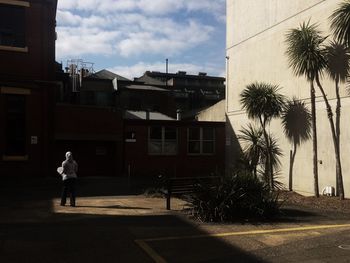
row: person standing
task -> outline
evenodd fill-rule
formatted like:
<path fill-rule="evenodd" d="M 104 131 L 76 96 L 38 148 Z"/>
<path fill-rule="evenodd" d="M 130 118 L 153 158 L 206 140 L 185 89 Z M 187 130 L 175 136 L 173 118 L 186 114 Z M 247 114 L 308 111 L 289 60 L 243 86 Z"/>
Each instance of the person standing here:
<path fill-rule="evenodd" d="M 78 166 L 77 162 L 73 159 L 73 155 L 69 150 L 65 155 L 66 159 L 62 162 L 62 174 L 61 172 L 63 182 L 63 186 L 61 198 L 61 206 L 65 206 L 66 202 L 67 195 L 69 194 L 70 198 L 70 206 L 74 207 L 75 205 L 76 193 L 76 185 Z"/>

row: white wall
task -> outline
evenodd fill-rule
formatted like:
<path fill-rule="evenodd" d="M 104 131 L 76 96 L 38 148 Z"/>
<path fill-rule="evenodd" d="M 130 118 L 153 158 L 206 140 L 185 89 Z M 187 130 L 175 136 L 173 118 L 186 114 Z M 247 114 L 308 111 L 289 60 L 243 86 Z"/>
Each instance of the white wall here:
<path fill-rule="evenodd" d="M 228 122 L 227 130 L 232 129 L 237 134 L 241 128 L 251 121 L 246 118 L 239 102 L 239 95 L 246 86 L 253 82 L 265 82 L 279 85 L 283 94 L 289 97 L 295 96 L 299 99 L 304 99 L 309 106 L 309 83 L 302 77 L 295 77 L 288 65 L 285 38 L 289 29 L 296 28 L 303 22 L 318 23 L 320 30 L 324 31 L 325 35 L 329 34 L 329 16 L 341 1 L 335 0 L 235 0 L 227 0 L 227 56 L 229 57 L 227 65 L 227 100 L 226 111 Z M 330 132 L 330 128 L 323 100 L 319 97 L 317 101 L 317 119 L 319 158 L 322 162 L 319 166 L 319 184 L 320 190 L 327 185 L 335 186 L 335 171 L 334 150 Z M 294 190 L 308 194 L 313 194 L 312 140 L 299 147 L 294 167 Z M 342 84 L 342 121 L 341 142 L 343 173 L 346 196 L 350 197 L 350 130 L 346 127 L 350 114 L 350 100 Z M 284 153 L 282 160 L 281 180 L 287 185 L 288 181 L 289 158 L 290 144 L 285 138 L 279 121 L 275 121 L 271 124 L 270 131 L 277 136 Z M 334 83 L 325 77 L 322 82 L 328 96 L 334 106 Z M 230 148 L 234 145 L 227 139 L 228 162 L 234 159 Z M 231 133 L 231 141 L 234 139 Z M 316 96 L 320 96 L 318 91 Z"/>

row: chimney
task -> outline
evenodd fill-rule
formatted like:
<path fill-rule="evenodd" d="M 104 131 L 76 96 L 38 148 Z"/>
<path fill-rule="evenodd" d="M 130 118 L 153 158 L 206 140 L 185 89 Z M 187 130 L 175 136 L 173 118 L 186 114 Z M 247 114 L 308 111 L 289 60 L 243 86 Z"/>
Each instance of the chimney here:
<path fill-rule="evenodd" d="M 177 121 L 180 121 L 182 116 L 181 115 L 181 109 L 177 109 L 176 113 L 177 113 L 176 117 Z"/>

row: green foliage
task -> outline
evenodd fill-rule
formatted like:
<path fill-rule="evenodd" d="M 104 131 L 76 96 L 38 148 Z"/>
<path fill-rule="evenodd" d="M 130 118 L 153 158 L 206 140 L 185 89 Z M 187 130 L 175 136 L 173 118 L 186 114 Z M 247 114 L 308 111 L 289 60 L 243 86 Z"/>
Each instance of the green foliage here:
<path fill-rule="evenodd" d="M 262 147 L 264 150 L 262 156 L 262 162 L 264 162 L 269 154 L 270 158 L 270 159 L 273 169 L 274 167 L 274 170 L 279 168 L 281 163 L 280 162 L 279 157 L 283 155 L 282 152 L 281 148 L 279 146 L 276 138 L 271 134 L 269 134 L 268 137 L 268 143 L 267 145 L 265 141 L 262 141 Z"/>
<path fill-rule="evenodd" d="M 263 131 L 260 129 L 253 127 L 250 123 L 247 128 L 243 128 L 240 132 L 242 134 L 238 135 L 238 139 L 242 142 L 243 146 L 243 152 L 242 161 L 245 160 L 246 166 L 253 174 L 256 178 L 256 168 L 260 161 L 263 150 L 264 151 L 262 142 L 263 138 L 262 137 Z"/>
<path fill-rule="evenodd" d="M 230 176 L 221 177 L 220 180 L 213 185 L 203 184 L 199 183 L 196 187 L 196 192 L 187 198 L 194 216 L 200 220 L 208 222 L 218 222 L 233 221 L 251 219 L 267 219 L 277 215 L 279 211 L 278 196 L 276 193 L 269 191 L 269 187 L 258 179 L 253 177 L 250 173 L 240 171 Z"/>
<path fill-rule="evenodd" d="M 273 118 L 279 116 L 283 108 L 284 102 L 284 96 L 278 93 L 279 89 L 278 85 L 273 85 L 266 83 L 261 83 L 257 82 L 249 85 L 244 89 L 240 95 L 240 102 L 243 108 L 247 113 L 249 118 L 254 119 L 258 119 L 263 118 L 264 123 L 268 123 Z"/>
<path fill-rule="evenodd" d="M 288 57 L 289 61 L 289 65 L 297 76 L 306 76 L 309 81 L 313 81 L 316 77 L 322 74 L 322 70 L 326 67 L 327 63 L 326 62 L 325 55 L 326 51 L 323 45 L 325 38 L 321 36 L 321 32 L 317 29 L 317 25 L 303 22 L 298 29 L 291 29 L 287 34 L 286 38 L 286 42 L 288 47 L 286 53 Z"/>
<path fill-rule="evenodd" d="M 330 18 L 331 20 L 331 29 L 335 38 L 342 43 L 347 44 L 345 45 L 350 46 L 350 1 L 348 0 L 343 2 L 339 5 L 339 7 L 333 13 Z"/>

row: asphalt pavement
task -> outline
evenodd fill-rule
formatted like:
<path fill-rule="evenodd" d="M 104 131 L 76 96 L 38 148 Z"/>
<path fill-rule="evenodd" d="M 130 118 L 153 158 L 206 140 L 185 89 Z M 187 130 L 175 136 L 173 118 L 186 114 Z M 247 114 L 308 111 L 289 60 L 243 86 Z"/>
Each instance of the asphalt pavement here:
<path fill-rule="evenodd" d="M 28 185 L 11 183 L 0 186 L 0 262 L 156 262 L 350 262 L 350 218 L 348 214 L 339 213 L 335 214 L 325 211 L 307 210 L 296 207 L 286 207 L 282 217 L 272 222 L 240 222 L 229 224 L 202 223 L 189 218 L 182 210 L 186 204 L 183 200 L 172 199 L 172 211 L 165 210 L 165 200 L 161 198 L 150 198 L 137 194 L 128 194 L 121 182 L 115 182 L 116 188 L 110 179 L 94 179 L 85 181 L 81 186 L 77 201 L 77 207 L 59 206 L 59 197 L 60 182 L 50 180 Z"/>

